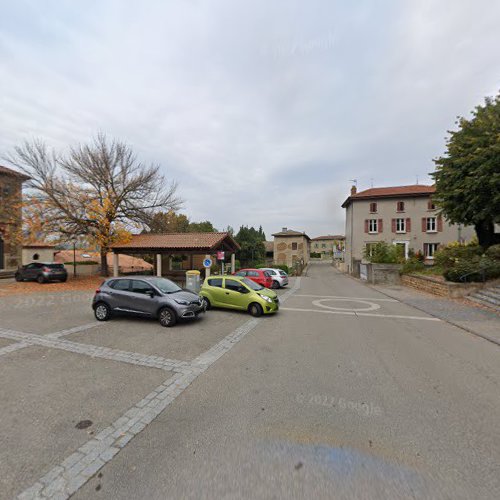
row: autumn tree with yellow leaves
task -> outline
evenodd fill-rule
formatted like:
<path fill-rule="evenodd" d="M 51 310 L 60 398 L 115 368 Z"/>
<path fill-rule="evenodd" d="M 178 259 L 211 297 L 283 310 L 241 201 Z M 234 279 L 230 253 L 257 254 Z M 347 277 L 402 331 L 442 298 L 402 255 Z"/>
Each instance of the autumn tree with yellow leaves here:
<path fill-rule="evenodd" d="M 128 241 L 132 230 L 147 227 L 158 210 L 177 210 L 182 203 L 176 194 L 177 186 L 176 182 L 167 182 L 157 164 L 147 165 L 139 161 L 130 146 L 118 140 L 109 141 L 103 133 L 88 143 L 76 146 L 64 154 L 49 149 L 45 143 L 39 140 L 27 141 L 15 148 L 13 153 L 6 158 L 9 162 L 31 177 L 27 185 L 36 203 L 25 208 L 37 215 L 38 219 L 33 221 L 35 228 L 47 234 L 56 235 L 59 240 L 67 240 L 83 235 L 99 247 L 101 256 L 101 271 L 104 276 L 109 275 L 106 256 L 114 243 Z"/>

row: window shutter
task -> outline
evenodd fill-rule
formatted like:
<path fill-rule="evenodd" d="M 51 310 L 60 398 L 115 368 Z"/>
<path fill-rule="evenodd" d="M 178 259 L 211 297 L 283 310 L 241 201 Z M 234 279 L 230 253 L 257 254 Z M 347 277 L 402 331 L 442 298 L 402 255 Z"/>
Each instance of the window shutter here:
<path fill-rule="evenodd" d="M 443 221 L 442 216 L 438 216 L 437 219 L 437 230 L 438 232 L 442 232 L 443 230 Z"/>
<path fill-rule="evenodd" d="M 407 233 L 411 232 L 411 218 L 407 218 L 406 221 L 406 231 Z"/>
<path fill-rule="evenodd" d="M 424 216 L 422 219 L 422 232 L 426 232 L 426 219 Z"/>
<path fill-rule="evenodd" d="M 365 233 L 368 233 L 369 231 L 369 223 L 367 219 L 365 221 Z"/>
<path fill-rule="evenodd" d="M 396 219 L 393 218 L 391 221 L 391 231 L 394 233 L 396 233 Z"/>
<path fill-rule="evenodd" d="M 378 219 L 378 233 L 382 233 L 383 231 L 383 219 Z"/>
<path fill-rule="evenodd" d="M 427 257 L 428 257 L 428 244 L 426 243 L 424 243 L 424 256 Z"/>

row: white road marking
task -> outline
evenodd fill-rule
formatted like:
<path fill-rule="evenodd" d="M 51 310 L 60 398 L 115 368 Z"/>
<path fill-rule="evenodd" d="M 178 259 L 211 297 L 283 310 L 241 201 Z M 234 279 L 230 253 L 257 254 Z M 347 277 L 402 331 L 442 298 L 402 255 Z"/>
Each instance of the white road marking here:
<path fill-rule="evenodd" d="M 382 302 L 399 302 L 398 300 L 394 299 L 383 298 L 363 297 L 358 297 L 336 296 L 314 295 L 310 294 L 295 294 L 294 297 L 311 297 L 315 298 L 334 299 L 352 300 L 355 301 L 360 300 L 364 300 Z"/>
<path fill-rule="evenodd" d="M 362 312 L 340 311 L 335 311 L 315 309 L 297 308 L 289 308 L 281 307 L 280 310 L 290 311 L 295 312 L 308 312 L 328 314 L 336 314 L 352 316 L 356 316 L 377 317 L 384 318 L 407 319 L 415 320 L 432 321 L 442 321 L 438 318 L 418 316 L 395 315 L 391 314 L 379 314 Z"/>
<path fill-rule="evenodd" d="M 380 305 L 366 300 L 354 299 L 325 298 L 319 299 L 312 302 L 314 306 L 320 307 L 331 310 L 345 311 L 360 312 L 364 312 L 376 310 L 380 309 Z M 346 301 L 359 303 L 364 304 L 369 306 L 364 308 L 359 309 L 353 308 L 346 308 L 329 306 L 322 303 L 326 301 Z"/>

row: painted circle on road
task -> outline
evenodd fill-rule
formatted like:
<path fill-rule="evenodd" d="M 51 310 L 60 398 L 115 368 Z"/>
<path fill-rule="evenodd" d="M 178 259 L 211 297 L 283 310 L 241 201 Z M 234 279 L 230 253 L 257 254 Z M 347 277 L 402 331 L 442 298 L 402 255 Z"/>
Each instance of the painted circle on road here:
<path fill-rule="evenodd" d="M 344 311 L 361 312 L 365 312 L 380 309 L 380 305 L 366 300 L 357 299 L 353 298 L 326 298 L 313 301 L 313 305 L 324 308 L 334 310 Z M 362 308 L 350 308 L 336 307 L 323 304 L 323 302 L 331 302 L 342 301 L 353 302 L 363 304 L 369 306 Z"/>

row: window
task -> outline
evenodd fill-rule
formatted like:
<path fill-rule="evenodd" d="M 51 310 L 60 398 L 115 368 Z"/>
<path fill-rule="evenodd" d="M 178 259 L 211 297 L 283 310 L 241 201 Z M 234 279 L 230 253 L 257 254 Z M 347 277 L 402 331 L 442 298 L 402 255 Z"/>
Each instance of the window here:
<path fill-rule="evenodd" d="M 38 253 L 36 253 L 32 256 L 32 260 L 39 260 L 39 256 L 40 257 Z"/>
<path fill-rule="evenodd" d="M 239 271 L 235 274 L 238 276 L 242 276 L 243 277 L 247 275 L 247 272 L 245 271 Z"/>
<path fill-rule="evenodd" d="M 424 253 L 425 257 L 429 259 L 433 259 L 434 258 L 434 254 L 437 250 L 439 246 L 440 243 L 425 243 L 424 246 Z"/>
<path fill-rule="evenodd" d="M 219 287 L 222 288 L 222 278 L 212 278 L 208 280 L 208 284 L 211 286 L 215 287 Z"/>
<path fill-rule="evenodd" d="M 314 245 L 315 248 L 318 248 L 319 246 L 318 242 L 317 244 L 316 242 Z"/>
<path fill-rule="evenodd" d="M 435 210 L 436 208 L 435 204 L 431 201 L 429 199 L 428 204 L 428 210 Z"/>
<path fill-rule="evenodd" d="M 124 280 L 116 280 L 110 283 L 110 287 L 114 289 L 115 290 L 124 291 L 128 291 L 130 287 L 130 280 L 126 279 L 122 279 Z"/>
<path fill-rule="evenodd" d="M 154 289 L 147 283 L 143 281 L 139 280 L 132 280 L 132 286 L 131 291 L 135 293 L 144 294 L 144 295 L 154 291 Z"/>
<path fill-rule="evenodd" d="M 232 279 L 226 279 L 225 282 L 225 288 L 231 290 L 235 291 L 239 291 L 241 287 L 241 286 L 240 282 Z"/>
<path fill-rule="evenodd" d="M 405 203 L 402 201 L 398 201 L 397 204 L 397 211 L 400 212 L 404 212 L 405 208 Z"/>
<path fill-rule="evenodd" d="M 372 202 L 371 204 L 370 202 L 370 213 L 376 213 L 377 211 L 377 203 Z"/>
<path fill-rule="evenodd" d="M 297 250 L 297 242 L 292 242 L 292 250 Z"/>
<path fill-rule="evenodd" d="M 259 277 L 259 272 L 257 271 L 248 271 L 247 274 L 247 276 L 252 277 Z"/>
<path fill-rule="evenodd" d="M 378 233 L 378 220 L 376 219 L 370 219 L 369 222 L 368 232 L 371 233 Z"/>
<path fill-rule="evenodd" d="M 429 232 L 437 232 L 436 217 L 427 217 L 426 220 L 426 231 Z"/>
<path fill-rule="evenodd" d="M 404 218 L 400 218 L 396 219 L 396 232 L 399 233 L 405 233 L 406 231 L 406 222 Z"/>
<path fill-rule="evenodd" d="M 326 248 L 326 244 L 323 243 L 321 246 L 323 247 L 321 248 Z"/>

